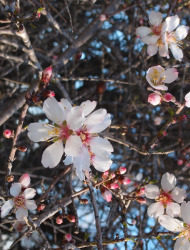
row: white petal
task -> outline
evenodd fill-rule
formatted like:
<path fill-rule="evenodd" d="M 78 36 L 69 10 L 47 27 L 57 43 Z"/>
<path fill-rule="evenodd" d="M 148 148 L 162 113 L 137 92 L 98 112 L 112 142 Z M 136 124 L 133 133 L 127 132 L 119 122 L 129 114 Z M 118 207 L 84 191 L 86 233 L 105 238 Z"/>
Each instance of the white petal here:
<path fill-rule="evenodd" d="M 147 214 L 151 217 L 157 218 L 158 217 L 164 214 L 164 208 L 161 202 L 157 202 L 152 204 L 148 207 L 147 212 Z"/>
<path fill-rule="evenodd" d="M 48 124 L 35 123 L 31 123 L 30 125 L 29 123 L 28 129 L 29 133 L 28 131 L 28 136 L 31 141 L 36 142 L 42 141 L 46 141 L 54 136 L 48 132 L 52 131 L 52 126 L 51 126 Z"/>
<path fill-rule="evenodd" d="M 186 101 L 185 106 L 189 108 L 190 108 L 190 101 Z"/>
<path fill-rule="evenodd" d="M 17 220 L 21 220 L 19 221 L 23 220 L 28 217 L 28 210 L 23 208 L 18 208 L 16 212 L 16 216 Z"/>
<path fill-rule="evenodd" d="M 46 114 L 47 117 L 55 123 L 59 125 L 61 125 L 64 120 L 66 120 L 66 117 L 67 111 L 64 109 L 62 104 L 58 102 L 57 101 L 54 97 L 50 97 L 45 100 L 43 105 L 43 109 Z"/>
<path fill-rule="evenodd" d="M 30 184 L 31 180 L 29 175 L 30 174 L 26 173 L 24 174 L 20 177 L 18 182 L 22 185 L 23 188 L 26 188 L 30 186 Z"/>
<path fill-rule="evenodd" d="M 73 157 L 69 156 L 66 156 L 66 157 L 63 161 L 65 165 L 69 165 L 73 163 Z"/>
<path fill-rule="evenodd" d="M 151 33 L 152 30 L 150 28 L 143 26 L 139 27 L 136 29 L 136 35 L 142 37 L 146 36 Z"/>
<path fill-rule="evenodd" d="M 180 221 L 171 217 L 168 215 L 163 215 L 159 217 L 159 220 L 158 220 L 161 225 L 168 230 L 174 232 L 181 232 L 179 231 L 183 230 L 184 226 L 183 228 L 183 223 Z"/>
<path fill-rule="evenodd" d="M 172 190 L 171 197 L 172 199 L 178 203 L 182 203 L 186 197 L 186 191 L 183 189 L 181 189 L 177 187 L 176 187 Z"/>
<path fill-rule="evenodd" d="M 37 206 L 34 200 L 26 200 L 25 203 L 26 208 L 29 210 L 33 210 L 37 209 Z"/>
<path fill-rule="evenodd" d="M 61 106 L 64 110 L 68 109 L 66 110 L 70 110 L 72 107 L 71 103 L 66 99 L 62 98 L 60 101 Z"/>
<path fill-rule="evenodd" d="M 96 110 L 100 112 L 99 113 L 94 112 L 87 118 L 87 121 L 85 121 L 85 125 L 87 125 L 87 128 L 88 132 L 93 133 L 97 133 L 101 132 L 107 128 L 111 123 L 111 115 L 109 113 L 107 114 L 102 111 L 104 110 Z M 102 112 L 102 116 L 100 113 L 101 112 Z M 106 109 L 105 112 L 107 112 Z"/>
<path fill-rule="evenodd" d="M 56 167 L 60 161 L 64 152 L 63 142 L 60 140 L 58 141 L 57 141 L 45 149 L 42 155 L 42 159 L 41 162 L 44 167 L 47 168 L 47 167 L 52 168 Z"/>
<path fill-rule="evenodd" d="M 148 45 L 154 45 L 160 37 L 161 36 L 151 35 L 147 35 L 149 36 L 142 37 L 141 40 L 142 42 Z"/>
<path fill-rule="evenodd" d="M 151 24 L 155 26 L 159 26 L 161 24 L 162 20 L 162 13 L 153 11 L 149 14 L 149 20 Z"/>
<path fill-rule="evenodd" d="M 162 57 L 167 57 L 168 55 L 168 50 L 166 45 L 162 45 L 164 46 L 159 46 L 159 55 Z"/>
<path fill-rule="evenodd" d="M 77 156 L 81 153 L 82 145 L 83 145 L 81 140 L 79 136 L 75 135 L 71 135 L 73 136 L 69 136 L 69 137 L 66 141 L 65 148 L 65 152 L 67 156 L 73 156 L 73 157 Z"/>
<path fill-rule="evenodd" d="M 89 115 L 95 108 L 97 104 L 97 102 L 96 101 L 92 101 L 88 100 L 86 101 L 82 103 L 81 103 L 80 107 L 82 108 L 82 112 L 84 115 L 85 116 Z"/>
<path fill-rule="evenodd" d="M 164 73 L 165 77 L 165 83 L 170 83 L 174 81 L 178 78 L 178 71 L 174 68 L 169 68 L 171 69 L 167 69 Z"/>
<path fill-rule="evenodd" d="M 113 152 L 113 148 L 111 144 L 107 139 L 99 137 L 95 137 L 91 139 L 90 142 L 90 146 L 92 150 L 93 153 L 94 151 L 95 147 L 96 148 L 102 151 Z"/>
<path fill-rule="evenodd" d="M 181 211 L 180 206 L 180 205 L 176 203 L 171 202 L 167 204 L 166 211 L 167 215 L 171 216 L 172 217 L 179 215 L 177 216 L 179 216 Z"/>
<path fill-rule="evenodd" d="M 158 85 L 154 85 L 152 81 L 153 81 L 153 76 L 157 78 L 156 80 L 156 84 L 160 83 L 162 81 L 163 83 L 163 79 L 161 77 L 165 71 L 164 68 L 159 65 L 158 66 L 154 66 L 148 69 L 146 76 L 146 78 L 149 84 L 154 88 L 160 90 L 164 90 L 162 91 L 168 90 L 168 87 L 163 84 Z"/>
<path fill-rule="evenodd" d="M 186 37 L 188 33 L 189 27 L 184 25 L 182 25 L 178 27 L 175 32 L 176 35 L 178 40 L 182 40 Z"/>
<path fill-rule="evenodd" d="M 29 188 L 25 189 L 23 193 L 25 198 L 28 199 L 29 199 L 33 198 L 36 194 L 36 190 L 32 188 Z"/>
<path fill-rule="evenodd" d="M 16 197 L 20 194 L 22 186 L 20 183 L 13 183 L 11 186 L 10 190 L 10 194 L 14 197 Z"/>
<path fill-rule="evenodd" d="M 109 157 L 105 156 L 103 157 L 99 155 L 95 155 L 92 160 L 93 165 L 95 168 L 97 170 L 101 172 L 104 172 L 110 169 L 112 162 L 111 158 L 110 160 Z"/>
<path fill-rule="evenodd" d="M 150 199 L 154 199 L 160 195 L 160 191 L 158 187 L 158 186 L 151 184 L 149 184 L 145 186 L 145 196 Z"/>
<path fill-rule="evenodd" d="M 87 117 L 84 123 L 86 124 L 84 125 L 91 125 L 101 123 L 104 119 L 104 118 L 107 113 L 106 109 L 99 109 L 95 111 Z"/>
<path fill-rule="evenodd" d="M 181 214 L 183 219 L 186 224 L 190 225 L 190 201 L 186 202 L 183 202 L 181 206 Z"/>
<path fill-rule="evenodd" d="M 188 237 L 182 237 L 177 239 L 175 244 L 174 246 L 174 250 L 189 250 L 190 248 L 190 243 Z"/>
<path fill-rule="evenodd" d="M 158 49 L 158 47 L 155 43 L 154 45 L 148 45 L 147 50 L 147 52 L 149 56 L 153 56 L 157 53 Z"/>
<path fill-rule="evenodd" d="M 173 174 L 169 174 L 168 172 L 166 173 L 162 176 L 161 183 L 162 188 L 165 192 L 169 192 L 170 191 L 175 187 L 176 183 L 176 178 Z"/>
<path fill-rule="evenodd" d="M 181 61 L 183 57 L 183 52 L 177 45 L 173 44 L 171 44 L 170 47 L 172 53 L 175 59 Z"/>
<path fill-rule="evenodd" d="M 13 208 L 14 204 L 13 200 L 11 199 L 5 202 L 5 203 L 1 208 L 1 218 L 3 218 L 8 215 L 11 209 Z"/>
<path fill-rule="evenodd" d="M 75 107 L 71 109 L 67 114 L 66 118 L 67 124 L 69 128 L 69 129 L 73 130 L 77 130 L 78 129 L 82 126 L 85 119 L 83 116 L 82 111 L 81 109 L 77 107 L 77 108 Z"/>
<path fill-rule="evenodd" d="M 168 33 L 172 32 L 179 24 L 180 19 L 179 18 L 176 14 L 175 16 L 173 16 L 167 17 L 165 21 L 167 25 L 167 29 L 166 27 Z"/>
<path fill-rule="evenodd" d="M 186 101 L 190 101 L 190 92 L 189 92 L 184 96 L 186 97 L 184 97 Z"/>

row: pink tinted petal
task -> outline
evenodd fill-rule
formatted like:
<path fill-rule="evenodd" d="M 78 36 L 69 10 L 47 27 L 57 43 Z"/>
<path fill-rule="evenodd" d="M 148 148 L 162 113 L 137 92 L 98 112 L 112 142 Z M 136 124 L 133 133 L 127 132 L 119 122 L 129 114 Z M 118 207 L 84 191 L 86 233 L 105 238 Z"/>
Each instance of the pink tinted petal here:
<path fill-rule="evenodd" d="M 141 39 L 142 42 L 148 45 L 154 45 L 157 41 L 159 38 L 159 36 L 154 35 L 151 35 L 143 37 Z"/>
<path fill-rule="evenodd" d="M 26 189 L 25 189 L 23 193 L 26 199 L 30 199 L 34 197 L 36 194 L 36 190 L 32 188 L 28 188 Z"/>
<path fill-rule="evenodd" d="M 173 16 L 167 17 L 165 21 L 167 25 L 167 28 L 166 29 L 168 33 L 172 32 L 179 24 L 180 19 L 179 18 L 176 14 L 175 16 Z"/>
<path fill-rule="evenodd" d="M 60 140 L 58 141 L 57 141 L 45 149 L 42 155 L 42 159 L 41 162 L 44 167 L 47 168 L 47 167 L 52 168 L 56 167 L 60 161 L 64 152 L 63 142 Z"/>
<path fill-rule="evenodd" d="M 148 45 L 147 50 L 147 52 L 149 56 L 153 56 L 157 53 L 158 49 L 158 47 L 155 43 L 154 45 Z"/>
<path fill-rule="evenodd" d="M 177 239 L 175 244 L 174 246 L 174 250 L 189 250 L 190 248 L 190 243 L 188 237 L 182 237 Z"/>
<path fill-rule="evenodd" d="M 82 108 L 82 112 L 84 115 L 85 116 L 89 115 L 95 108 L 97 104 L 97 102 L 96 101 L 92 101 L 88 100 L 86 101 L 82 103 L 81 103 L 80 107 Z"/>
<path fill-rule="evenodd" d="M 171 217 L 168 215 L 164 215 L 160 216 L 158 220 L 161 225 L 168 230 L 172 232 L 178 232 L 182 231 L 184 227 L 183 228 L 183 223 L 180 221 Z"/>
<path fill-rule="evenodd" d="M 1 208 L 1 218 L 3 218 L 8 215 L 12 208 L 13 208 L 14 204 L 13 200 L 11 199 L 5 202 L 5 203 Z"/>
<path fill-rule="evenodd" d="M 172 191 L 171 195 L 172 199 L 178 203 L 182 203 L 186 197 L 186 191 L 183 189 L 176 187 L 172 190 Z"/>
<path fill-rule="evenodd" d="M 31 141 L 36 142 L 42 141 L 46 141 L 54 136 L 52 135 L 54 134 L 49 134 L 49 131 L 52 131 L 52 126 L 51 128 L 49 124 L 34 123 L 30 123 L 32 124 L 29 124 L 28 129 L 29 133 L 28 131 L 28 136 Z"/>
<path fill-rule="evenodd" d="M 151 24 L 155 26 L 159 26 L 161 24 L 162 20 L 162 13 L 153 11 L 149 14 L 149 20 Z"/>
<path fill-rule="evenodd" d="M 69 128 L 69 129 L 73 130 L 77 130 L 78 129 L 82 126 L 84 121 L 84 117 L 82 113 L 82 110 L 79 108 L 77 107 L 75 107 L 71 109 L 67 114 L 66 118 L 67 124 Z"/>
<path fill-rule="evenodd" d="M 19 183 L 23 186 L 21 187 L 25 188 L 29 187 L 31 179 L 30 181 L 30 177 L 28 173 L 26 173 L 24 174 L 19 178 Z"/>
<path fill-rule="evenodd" d="M 83 145 L 81 140 L 79 136 L 75 135 L 73 135 L 69 137 L 66 141 L 65 148 L 65 152 L 67 156 L 71 156 L 73 157 L 77 156 L 81 153 L 82 145 Z"/>
<path fill-rule="evenodd" d="M 28 210 L 23 208 L 18 208 L 16 212 L 16 216 L 17 220 L 21 221 L 28 217 Z"/>
<path fill-rule="evenodd" d="M 136 29 L 136 35 L 142 37 L 146 36 L 151 33 L 152 30 L 150 28 L 143 26 L 139 27 Z"/>
<path fill-rule="evenodd" d="M 162 99 L 160 95 L 156 93 L 151 93 L 148 97 L 148 102 L 155 106 L 161 103 Z"/>
<path fill-rule="evenodd" d="M 112 198 L 112 193 L 110 191 L 106 189 L 105 191 L 101 193 L 103 197 L 107 202 L 111 202 Z"/>
<path fill-rule="evenodd" d="M 166 209 L 166 211 L 167 215 L 168 215 L 172 217 L 179 215 L 177 216 L 179 216 L 181 211 L 180 206 L 179 204 L 171 202 L 172 203 L 168 203 Z"/>
<path fill-rule="evenodd" d="M 22 186 L 20 183 L 13 183 L 11 186 L 10 190 L 10 194 L 14 197 L 16 197 L 20 194 Z"/>
<path fill-rule="evenodd" d="M 176 183 L 176 177 L 172 174 L 166 173 L 162 176 L 161 183 L 162 188 L 165 192 L 169 192 L 170 191 L 175 187 Z"/>
<path fill-rule="evenodd" d="M 189 29 L 189 27 L 184 25 L 182 25 L 178 27 L 175 32 L 176 35 L 178 40 L 182 40 L 187 36 Z"/>
<path fill-rule="evenodd" d="M 190 225 L 190 201 L 186 202 L 184 201 L 181 206 L 181 214 L 183 219 L 186 224 Z"/>
<path fill-rule="evenodd" d="M 29 210 L 33 210 L 37 209 L 37 206 L 34 200 L 26 200 L 25 203 L 26 208 Z"/>
<path fill-rule="evenodd" d="M 167 46 L 163 45 L 164 46 L 159 46 L 159 55 L 162 57 L 167 57 L 168 55 L 168 51 Z"/>
<path fill-rule="evenodd" d="M 148 207 L 147 214 L 151 217 L 152 217 L 156 218 L 164 214 L 164 208 L 161 202 L 157 202 L 152 204 Z"/>
<path fill-rule="evenodd" d="M 151 184 L 149 184 L 145 186 L 145 196 L 150 199 L 154 199 L 160 195 L 160 191 L 158 187 L 158 186 Z"/>
<path fill-rule="evenodd" d="M 164 74 L 166 78 L 165 79 L 165 83 L 170 83 L 174 81 L 178 78 L 178 71 L 174 68 L 169 68 L 171 69 L 167 69 Z"/>
<path fill-rule="evenodd" d="M 183 58 L 183 52 L 177 45 L 173 44 L 171 44 L 170 47 L 171 51 L 173 55 L 176 60 L 181 61 Z"/>

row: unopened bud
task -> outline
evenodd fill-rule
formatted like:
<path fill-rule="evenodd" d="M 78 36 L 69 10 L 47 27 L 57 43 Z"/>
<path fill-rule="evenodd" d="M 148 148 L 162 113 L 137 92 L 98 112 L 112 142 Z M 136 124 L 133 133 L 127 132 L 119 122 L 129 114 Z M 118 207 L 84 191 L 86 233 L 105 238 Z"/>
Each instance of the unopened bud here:
<path fill-rule="evenodd" d="M 9 175 L 7 178 L 7 182 L 13 182 L 14 180 L 14 176 L 13 175 Z"/>
<path fill-rule="evenodd" d="M 138 197 L 139 198 L 135 198 L 137 199 L 135 200 L 141 204 L 145 204 L 146 203 L 146 199 L 142 197 Z"/>
<path fill-rule="evenodd" d="M 80 204 L 86 204 L 84 205 L 88 204 L 88 200 L 86 199 L 80 199 Z"/>
<path fill-rule="evenodd" d="M 99 94 L 103 94 L 105 92 L 106 88 L 106 82 L 102 81 L 98 83 L 97 86 L 97 93 Z"/>
<path fill-rule="evenodd" d="M 170 101 L 174 102 L 176 100 L 174 96 L 169 93 L 165 93 L 163 97 L 163 100 L 166 102 L 170 102 Z"/>
<path fill-rule="evenodd" d="M 38 211 L 40 211 L 44 210 L 45 206 L 45 204 L 40 204 L 37 208 Z M 57 224 L 59 224 L 58 222 Z M 57 221 L 56 220 L 56 222 L 57 222 Z M 61 224 L 61 223 L 60 222 L 60 224 Z"/>
<path fill-rule="evenodd" d="M 128 177 L 120 176 L 118 178 L 119 183 L 123 184 L 124 185 L 128 185 L 131 181 Z"/>
<path fill-rule="evenodd" d="M 153 93 L 149 95 L 148 98 L 148 102 L 155 106 L 161 103 L 162 99 L 160 95 L 156 93 Z"/>
<path fill-rule="evenodd" d="M 3 133 L 3 136 L 8 139 L 13 137 L 14 132 L 12 129 L 12 131 L 8 129 L 5 129 Z"/>
<path fill-rule="evenodd" d="M 99 17 L 99 20 L 103 22 L 104 21 L 108 18 L 107 17 L 105 14 L 101 14 Z"/>
<path fill-rule="evenodd" d="M 119 187 L 118 183 L 114 182 L 115 183 L 109 183 L 105 184 L 106 187 L 110 189 L 115 189 L 119 188 Z"/>
<path fill-rule="evenodd" d="M 17 148 L 19 151 L 26 152 L 27 151 L 27 147 L 23 146 L 17 146 Z"/>
<path fill-rule="evenodd" d="M 26 173 L 24 174 L 20 177 L 18 182 L 21 184 L 23 188 L 28 188 L 30 184 L 30 180 L 31 182 L 30 177 L 28 173 Z"/>
<path fill-rule="evenodd" d="M 75 220 L 75 216 L 70 214 L 68 215 L 66 215 L 66 218 L 70 221 L 68 222 L 73 222 L 74 224 Z"/>
<path fill-rule="evenodd" d="M 47 98 L 50 97 L 54 97 L 55 95 L 54 91 L 49 90 L 45 90 L 44 92 L 43 90 L 43 94 L 42 92 L 43 97 Z"/>
<path fill-rule="evenodd" d="M 56 223 L 58 224 L 62 224 L 63 222 L 63 217 L 64 216 L 60 215 L 56 218 Z"/>
<path fill-rule="evenodd" d="M 136 195 L 139 196 L 143 195 L 145 192 L 145 188 L 140 188 L 140 189 L 136 191 Z"/>
<path fill-rule="evenodd" d="M 183 121 L 187 119 L 187 115 L 181 115 L 179 118 L 180 121 Z"/>
<path fill-rule="evenodd" d="M 177 163 L 179 166 L 184 164 L 184 163 L 183 159 L 178 159 Z"/>
<path fill-rule="evenodd" d="M 72 239 L 72 235 L 70 234 L 66 234 L 65 236 L 65 240 L 68 242 L 70 242 Z"/>
<path fill-rule="evenodd" d="M 116 172 L 117 174 L 122 175 L 126 173 L 127 169 L 124 167 L 120 167 Z"/>
<path fill-rule="evenodd" d="M 42 79 L 42 82 L 47 83 L 49 83 L 50 80 L 52 75 L 52 67 L 51 66 L 47 68 L 43 71 L 42 77 L 41 81 Z"/>
<path fill-rule="evenodd" d="M 103 180 L 104 179 L 108 179 L 109 175 L 109 170 L 105 171 L 102 175 Z"/>
<path fill-rule="evenodd" d="M 101 193 L 103 197 L 107 202 L 111 202 L 112 198 L 112 193 L 107 189 L 103 187 L 100 188 L 101 192 Z"/>

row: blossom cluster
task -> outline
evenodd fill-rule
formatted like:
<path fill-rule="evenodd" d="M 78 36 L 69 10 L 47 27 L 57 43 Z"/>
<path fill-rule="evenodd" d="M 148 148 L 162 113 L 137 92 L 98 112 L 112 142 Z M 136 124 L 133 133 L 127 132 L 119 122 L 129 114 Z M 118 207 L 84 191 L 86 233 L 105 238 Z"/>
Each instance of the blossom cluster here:
<path fill-rule="evenodd" d="M 67 99 L 63 99 L 59 102 L 53 97 L 44 100 L 43 109 L 48 119 L 54 122 L 54 124 L 31 123 L 28 127 L 28 136 L 33 142 L 46 141 L 52 141 L 53 143 L 45 149 L 42 155 L 42 165 L 46 168 L 55 168 L 59 163 L 64 153 L 66 157 L 64 161 L 65 165 L 73 164 L 76 170 L 76 173 L 80 180 L 84 180 L 85 173 L 87 177 L 90 170 L 90 165 L 94 166 L 96 170 L 103 172 L 109 169 L 112 163 L 110 156 L 113 151 L 113 148 L 110 142 L 106 139 L 99 136 L 98 134 L 107 128 L 111 123 L 110 113 L 109 115 L 105 109 L 99 109 L 93 112 L 97 104 L 96 101 L 85 101 L 79 106 L 72 106 Z"/>

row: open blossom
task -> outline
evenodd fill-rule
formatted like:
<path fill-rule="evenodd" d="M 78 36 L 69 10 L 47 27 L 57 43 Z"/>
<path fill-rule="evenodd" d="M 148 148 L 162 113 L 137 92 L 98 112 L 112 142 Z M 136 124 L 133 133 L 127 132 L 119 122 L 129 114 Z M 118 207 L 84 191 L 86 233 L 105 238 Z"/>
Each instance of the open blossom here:
<path fill-rule="evenodd" d="M 176 80 L 178 76 L 178 72 L 175 68 L 171 68 L 166 70 L 159 65 L 158 66 L 154 66 L 148 69 L 146 76 L 146 78 L 148 82 L 154 89 L 161 90 L 165 91 L 169 89 L 167 88 L 169 87 L 165 86 L 165 83 L 169 83 L 168 84 Z"/>
<path fill-rule="evenodd" d="M 175 16 L 167 17 L 164 24 L 165 30 L 165 32 L 162 40 L 166 49 L 167 53 L 165 56 L 169 57 L 168 49 L 171 49 L 171 51 L 175 59 L 181 61 L 183 57 L 183 52 L 180 47 L 181 47 L 182 43 L 181 40 L 182 40 L 187 36 L 189 28 L 188 26 L 182 25 L 177 28 L 177 27 L 179 24 L 180 19 L 179 18 L 176 14 Z"/>
<path fill-rule="evenodd" d="M 37 208 L 36 204 L 34 200 L 29 200 L 32 198 L 36 195 L 36 193 L 35 189 L 31 188 L 29 188 L 25 189 L 22 193 L 22 187 L 21 183 L 13 183 L 10 189 L 10 193 L 13 197 L 14 198 L 10 199 L 7 201 L 5 203 L 1 208 L 1 217 L 3 218 L 14 208 L 16 211 L 16 216 L 17 220 L 24 220 L 28 215 L 28 210 L 34 210 Z"/>
<path fill-rule="evenodd" d="M 190 92 L 185 95 L 185 99 L 186 103 L 185 101 L 185 106 L 189 108 L 190 106 Z"/>
<path fill-rule="evenodd" d="M 164 214 L 165 208 L 168 215 L 173 217 L 180 214 L 180 205 L 176 203 L 182 203 L 186 197 L 186 193 L 185 190 L 175 187 L 176 183 L 176 179 L 174 175 L 172 174 L 166 173 L 162 176 L 161 183 L 161 188 L 160 190 L 158 186 L 151 184 L 149 184 L 145 186 L 145 196 L 150 199 L 154 199 L 156 202 L 150 205 L 148 208 L 147 212 L 150 217 L 158 217 Z"/>
<path fill-rule="evenodd" d="M 179 232 L 179 236 L 175 237 L 176 242 L 174 246 L 174 250 L 186 250 L 190 249 L 190 240 L 189 242 L 190 236 L 190 212 L 189 214 L 190 208 L 190 202 L 183 202 L 181 206 L 181 216 L 183 220 L 183 221 L 176 219 L 173 218 L 167 215 L 163 215 L 159 217 L 159 223 L 168 230 L 175 233 Z"/>

